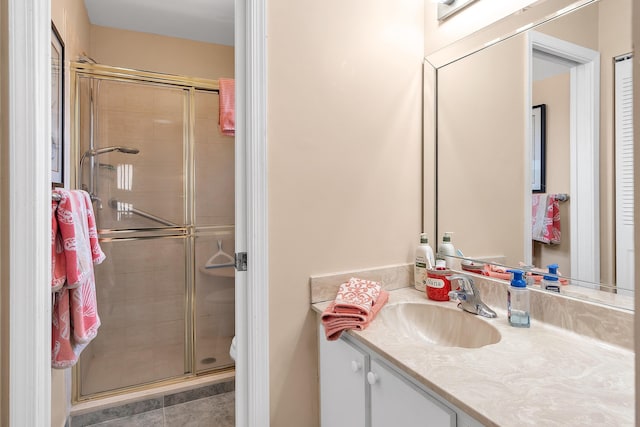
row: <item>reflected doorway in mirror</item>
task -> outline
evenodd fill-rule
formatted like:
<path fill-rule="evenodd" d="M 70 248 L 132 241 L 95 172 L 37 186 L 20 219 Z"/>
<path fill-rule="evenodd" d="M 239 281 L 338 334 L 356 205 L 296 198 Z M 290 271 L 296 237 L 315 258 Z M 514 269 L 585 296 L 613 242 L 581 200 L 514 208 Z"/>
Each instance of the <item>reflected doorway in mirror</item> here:
<path fill-rule="evenodd" d="M 545 152 L 546 140 L 546 104 L 540 104 L 532 107 L 532 146 L 531 171 L 532 193 L 544 193 L 546 190 L 546 172 L 545 168 L 546 164 Z"/>

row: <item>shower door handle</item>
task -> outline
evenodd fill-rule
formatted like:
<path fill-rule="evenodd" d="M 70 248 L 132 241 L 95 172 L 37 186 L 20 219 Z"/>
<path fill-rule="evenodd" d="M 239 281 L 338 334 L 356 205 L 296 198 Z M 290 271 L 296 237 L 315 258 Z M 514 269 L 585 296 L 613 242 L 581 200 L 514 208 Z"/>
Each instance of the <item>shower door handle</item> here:
<path fill-rule="evenodd" d="M 247 253 L 245 252 L 241 252 L 239 253 L 235 253 L 235 269 L 238 271 L 247 271 Z"/>

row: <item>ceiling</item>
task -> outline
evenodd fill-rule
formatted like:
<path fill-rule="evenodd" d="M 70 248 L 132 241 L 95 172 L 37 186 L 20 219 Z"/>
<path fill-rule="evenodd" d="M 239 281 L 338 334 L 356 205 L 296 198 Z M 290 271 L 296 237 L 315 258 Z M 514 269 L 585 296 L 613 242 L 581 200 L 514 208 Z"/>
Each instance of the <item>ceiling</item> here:
<path fill-rule="evenodd" d="M 232 46 L 234 42 L 234 0 L 88 0 L 84 0 L 91 23 L 97 25 L 122 29 L 156 34 L 193 40 Z"/>

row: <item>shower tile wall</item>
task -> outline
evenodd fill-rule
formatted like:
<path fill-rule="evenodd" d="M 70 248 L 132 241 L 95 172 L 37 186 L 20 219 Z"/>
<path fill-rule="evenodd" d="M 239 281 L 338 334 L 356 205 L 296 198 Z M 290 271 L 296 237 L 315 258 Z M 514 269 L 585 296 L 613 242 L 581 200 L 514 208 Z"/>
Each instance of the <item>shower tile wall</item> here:
<path fill-rule="evenodd" d="M 185 224 L 184 193 L 185 189 L 184 168 L 185 112 L 188 92 L 184 89 L 121 82 L 101 81 L 97 86 L 96 107 L 97 111 L 95 147 L 122 146 L 140 149 L 140 153 L 136 155 L 113 152 L 96 157 L 96 161 L 104 166 L 98 168 L 97 193 L 108 200 L 102 200 L 103 208 L 98 211 L 98 226 L 103 229 L 123 229 L 157 227 L 158 223 L 124 211 L 129 202 L 133 208 L 142 210 L 179 225 Z M 110 208 L 107 202 L 113 198 L 125 204 L 121 210 Z"/>

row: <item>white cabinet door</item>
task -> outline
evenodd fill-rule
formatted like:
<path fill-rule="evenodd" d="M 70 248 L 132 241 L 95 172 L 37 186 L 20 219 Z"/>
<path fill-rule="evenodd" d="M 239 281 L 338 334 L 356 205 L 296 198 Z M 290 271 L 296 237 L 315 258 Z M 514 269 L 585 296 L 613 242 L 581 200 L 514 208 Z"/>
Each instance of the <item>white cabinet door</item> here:
<path fill-rule="evenodd" d="M 378 360 L 371 360 L 370 370 L 367 374 L 367 380 L 371 388 L 371 427 L 388 427 L 392 426 L 405 427 L 456 427 L 456 416 L 455 412 L 443 405 L 397 374 Z"/>
<path fill-rule="evenodd" d="M 366 427 L 366 388 L 365 373 L 367 358 L 365 354 L 341 339 L 337 341 L 327 341 L 322 330 L 319 336 L 320 370 L 321 427 Z"/>

